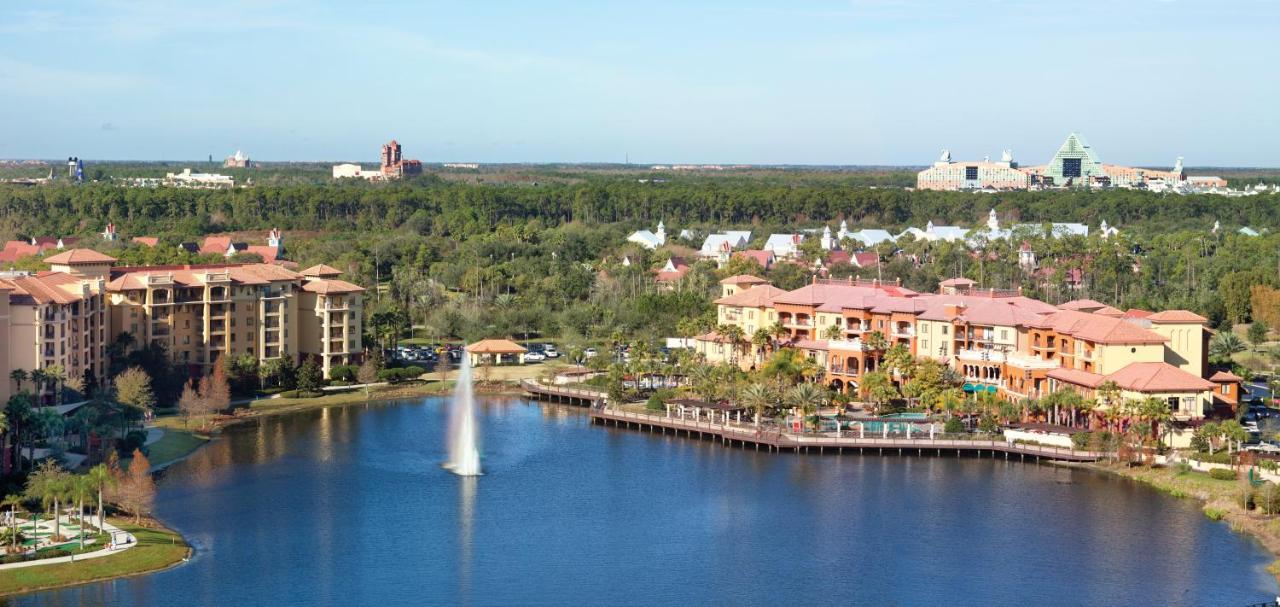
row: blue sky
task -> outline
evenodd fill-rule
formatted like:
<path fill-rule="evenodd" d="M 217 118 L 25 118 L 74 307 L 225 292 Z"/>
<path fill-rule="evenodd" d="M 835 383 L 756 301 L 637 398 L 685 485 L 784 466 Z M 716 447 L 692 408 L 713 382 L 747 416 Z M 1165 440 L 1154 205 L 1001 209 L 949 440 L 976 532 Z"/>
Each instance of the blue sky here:
<path fill-rule="evenodd" d="M 1009 147 L 1024 164 L 1044 163 L 1071 130 L 1084 134 L 1105 162 L 1168 165 L 1181 154 L 1189 165 L 1280 166 L 1280 3 L 1273 0 L 1168 1 L 1152 0 L 991 1 L 853 0 L 801 2 L 723 1 L 576 2 L 236 0 L 190 2 L 151 0 L 90 0 L 54 2 L 6 0 L 0 8 L 0 158 L 196 159 L 244 150 L 257 160 L 376 160 L 380 143 L 395 136 L 409 156 L 427 161 L 534 162 L 691 162 L 825 164 L 927 164 L 946 146 L 961 160 L 997 155 Z"/>

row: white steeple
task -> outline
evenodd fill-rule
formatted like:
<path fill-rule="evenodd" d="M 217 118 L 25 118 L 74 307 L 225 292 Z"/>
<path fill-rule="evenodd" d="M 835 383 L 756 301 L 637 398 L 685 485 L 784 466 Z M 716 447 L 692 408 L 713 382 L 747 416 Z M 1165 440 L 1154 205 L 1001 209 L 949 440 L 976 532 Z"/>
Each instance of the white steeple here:
<path fill-rule="evenodd" d="M 835 248 L 836 242 L 832 237 L 832 233 L 829 227 L 824 225 L 821 240 L 821 247 L 825 250 L 832 250 Z"/>
<path fill-rule="evenodd" d="M 848 226 L 846 220 L 842 220 L 840 224 L 839 230 L 837 233 L 838 240 L 842 240 L 849 236 Z"/>
<path fill-rule="evenodd" d="M 665 227 L 664 222 L 660 220 L 658 224 L 657 229 L 655 235 L 660 246 L 665 244 Z"/>
<path fill-rule="evenodd" d="M 993 232 L 999 231 L 999 222 L 995 209 L 991 208 L 988 215 L 987 224 L 988 228 Z"/>

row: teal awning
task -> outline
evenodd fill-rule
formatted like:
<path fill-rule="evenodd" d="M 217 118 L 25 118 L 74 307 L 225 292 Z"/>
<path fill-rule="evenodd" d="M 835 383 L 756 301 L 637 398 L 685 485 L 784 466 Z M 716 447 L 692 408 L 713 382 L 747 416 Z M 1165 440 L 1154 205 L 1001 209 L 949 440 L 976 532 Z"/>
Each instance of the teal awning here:
<path fill-rule="evenodd" d="M 966 392 L 974 392 L 977 388 L 972 384 L 966 383 L 962 385 L 962 390 Z"/>
<path fill-rule="evenodd" d="M 997 386 L 993 385 L 990 385 L 986 386 L 986 391 L 990 393 L 996 393 L 997 391 Z"/>

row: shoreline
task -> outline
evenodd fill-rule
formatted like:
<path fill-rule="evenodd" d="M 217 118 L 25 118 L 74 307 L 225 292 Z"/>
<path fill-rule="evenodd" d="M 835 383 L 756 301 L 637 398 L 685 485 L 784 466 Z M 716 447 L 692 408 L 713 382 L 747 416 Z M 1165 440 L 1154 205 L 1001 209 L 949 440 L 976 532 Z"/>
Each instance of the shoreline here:
<path fill-rule="evenodd" d="M 146 527 L 119 520 L 113 524 L 137 537 L 137 545 L 119 554 L 71 563 L 40 565 L 13 570 L 0 574 L 0 598 L 18 596 L 146 575 L 174 568 L 188 562 L 195 551 L 181 533 L 167 526 L 157 518 L 149 518 L 155 527 Z"/>
<path fill-rule="evenodd" d="M 180 532 L 168 526 L 159 517 L 150 517 L 154 527 L 144 527 L 128 523 L 118 524 L 139 538 L 138 546 L 120 554 L 78 563 L 63 563 L 38 566 L 0 573 L 0 598 L 17 596 L 151 574 L 170 569 L 189 561 L 195 550 Z M 184 432 L 202 439 L 188 451 L 152 465 L 151 474 L 160 473 L 194 455 L 213 440 L 223 429 L 268 417 L 295 413 L 327 407 L 340 407 L 377 402 L 382 403 L 416 397 L 443 396 L 451 392 L 452 382 L 429 381 L 424 383 L 382 388 L 365 398 L 363 392 L 358 390 L 308 399 L 289 399 L 298 401 L 254 409 L 252 405 L 280 399 L 260 399 L 249 404 L 248 413 L 217 421 L 208 431 L 203 433 L 166 425 L 156 424 L 167 432 Z M 522 392 L 504 383 L 484 388 L 478 393 L 490 395 L 516 395 Z M 181 551 L 170 551 L 156 562 L 148 559 L 147 547 L 181 546 Z M 116 570 L 123 562 L 143 560 L 141 567 L 126 567 Z M 166 546 L 156 538 L 169 538 L 171 543 Z M 70 576 L 64 580 L 45 582 L 62 576 Z M 27 579 L 37 580 L 29 583 L 18 581 Z"/>
<path fill-rule="evenodd" d="M 1240 481 L 1218 481 L 1201 472 L 1194 471 L 1180 472 L 1165 466 L 1142 466 L 1127 468 L 1113 464 L 1051 462 L 1055 465 L 1091 470 L 1140 483 L 1176 498 L 1190 498 L 1198 501 L 1205 516 L 1211 520 L 1226 522 L 1233 532 L 1247 536 L 1256 541 L 1273 557 L 1273 561 L 1265 568 L 1280 584 L 1280 516 L 1255 515 L 1224 494 L 1238 489 Z"/>

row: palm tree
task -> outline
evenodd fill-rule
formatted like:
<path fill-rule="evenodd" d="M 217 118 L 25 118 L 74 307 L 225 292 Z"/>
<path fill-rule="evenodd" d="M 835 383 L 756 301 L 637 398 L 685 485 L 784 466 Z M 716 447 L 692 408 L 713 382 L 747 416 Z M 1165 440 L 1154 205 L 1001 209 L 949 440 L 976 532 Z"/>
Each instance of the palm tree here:
<path fill-rule="evenodd" d="M 1224 331 L 1219 333 L 1211 340 L 1209 351 L 1210 357 L 1218 361 L 1225 362 L 1230 362 L 1233 354 L 1245 351 L 1247 347 L 1242 339 L 1230 331 Z"/>
<path fill-rule="evenodd" d="M 63 392 L 62 387 L 66 379 L 66 371 L 61 365 L 55 364 L 45 368 L 45 380 L 53 384 L 54 392 L 54 405 L 61 405 Z"/>
<path fill-rule="evenodd" d="M 1199 431 L 1206 441 L 1210 455 L 1214 455 L 1215 443 L 1216 439 L 1222 434 L 1219 425 L 1214 422 L 1206 422 L 1201 426 Z"/>
<path fill-rule="evenodd" d="M 761 383 L 754 383 L 747 386 L 739 395 L 742 404 L 754 412 L 754 423 L 756 427 L 760 426 L 761 420 L 769 406 L 774 402 L 772 393 L 766 385 Z"/>
<path fill-rule="evenodd" d="M 863 341 L 863 345 L 864 349 L 872 353 L 875 360 L 877 369 L 880 365 L 882 354 L 888 347 L 888 343 L 883 333 L 879 331 L 872 331 Z"/>
<path fill-rule="evenodd" d="M 1139 418 L 1150 424 L 1158 445 L 1162 444 L 1162 436 L 1167 429 L 1167 424 L 1172 418 L 1172 413 L 1168 402 L 1163 399 L 1153 397 L 1143 400 L 1139 405 Z"/>
<path fill-rule="evenodd" d="M 10 524 L 11 546 L 16 546 L 17 538 L 17 534 L 16 513 L 19 506 L 21 506 L 24 500 L 21 496 L 15 494 L 11 494 L 4 497 L 0 503 L 0 507 L 8 507 L 10 515 Z"/>
<path fill-rule="evenodd" d="M 863 374 L 860 388 L 865 398 L 870 401 L 877 410 L 897 396 L 898 392 L 888 374 L 880 371 Z"/>
<path fill-rule="evenodd" d="M 819 408 L 829 402 L 829 397 L 825 389 L 813 383 L 801 383 L 793 387 L 786 392 L 784 399 L 787 405 L 799 410 L 806 424 L 811 416 L 815 415 Z"/>
<path fill-rule="evenodd" d="M 1219 429 L 1224 439 L 1227 441 L 1229 446 L 1231 442 L 1235 442 L 1235 451 L 1239 451 L 1243 442 L 1248 439 L 1248 433 L 1240 423 L 1232 418 L 1219 423 Z M 1227 450 L 1231 451 L 1230 445 Z"/>
<path fill-rule="evenodd" d="M 79 529 L 79 544 L 82 549 L 84 545 L 84 530 L 85 526 L 84 515 L 84 503 L 87 498 L 91 499 L 94 494 L 95 490 L 94 480 L 86 475 L 78 475 L 68 478 L 68 498 L 76 502 L 77 506 Z"/>
<path fill-rule="evenodd" d="M 46 386 L 48 379 L 46 371 L 41 368 L 37 368 L 30 373 L 30 379 L 33 384 L 34 396 L 37 403 L 41 401 L 43 391 Z"/>
<path fill-rule="evenodd" d="M 942 391 L 939 395 L 938 399 L 939 407 L 946 412 L 949 420 L 955 412 L 961 410 L 965 403 L 963 392 L 956 388 L 950 388 Z"/>
<path fill-rule="evenodd" d="M 104 489 L 108 487 L 113 487 L 117 485 L 119 480 L 117 475 L 114 473 L 109 465 L 105 463 L 101 463 L 89 470 L 86 475 L 92 482 L 97 494 L 98 529 L 102 532 L 104 521 L 103 498 Z"/>
<path fill-rule="evenodd" d="M 16 386 L 15 392 L 22 392 L 22 384 L 29 379 L 29 374 L 24 369 L 13 369 L 10 374 L 10 379 L 15 382 Z"/>
<path fill-rule="evenodd" d="M 822 331 L 822 338 L 828 340 L 837 341 L 842 339 L 844 335 L 843 327 L 839 325 L 831 325 Z"/>
<path fill-rule="evenodd" d="M 744 331 L 741 326 L 730 324 L 717 326 L 716 332 L 727 341 L 730 347 L 730 362 L 736 363 L 741 345 L 745 342 L 746 336 Z"/>

